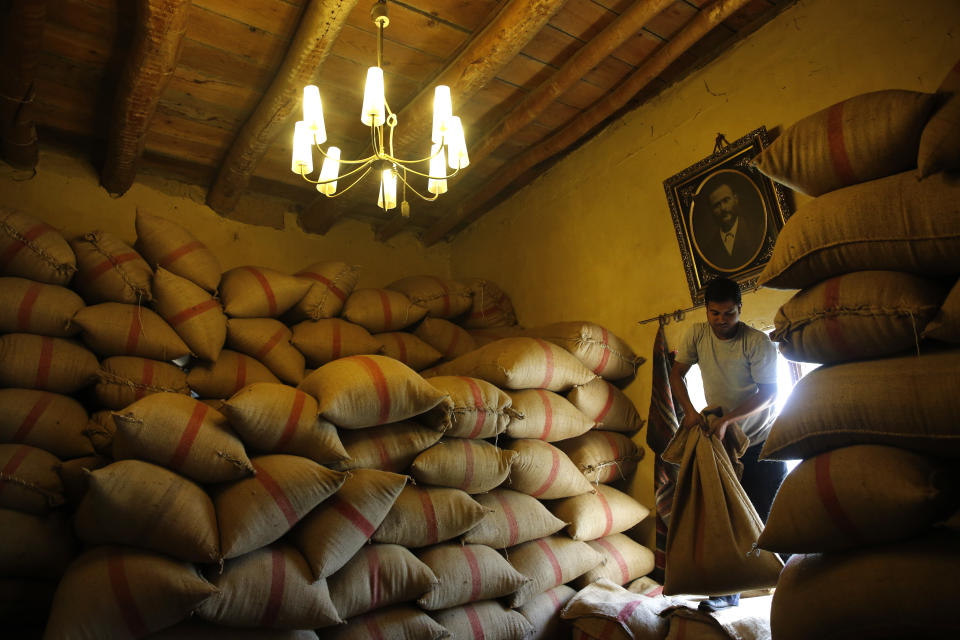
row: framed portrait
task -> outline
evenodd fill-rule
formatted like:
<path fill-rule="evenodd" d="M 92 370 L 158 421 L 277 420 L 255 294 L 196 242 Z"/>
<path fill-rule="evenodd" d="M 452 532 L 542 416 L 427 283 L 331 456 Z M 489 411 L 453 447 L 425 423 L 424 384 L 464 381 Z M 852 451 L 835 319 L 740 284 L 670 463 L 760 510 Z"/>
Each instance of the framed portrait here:
<path fill-rule="evenodd" d="M 726 277 L 738 282 L 742 290 L 755 288 L 756 277 L 770 258 L 777 235 L 792 211 L 788 203 L 786 189 L 760 173 L 749 164 L 770 142 L 765 127 L 760 127 L 664 181 L 665 191 L 682 256 L 692 300 L 695 305 L 702 304 L 704 288 L 713 278 Z"/>

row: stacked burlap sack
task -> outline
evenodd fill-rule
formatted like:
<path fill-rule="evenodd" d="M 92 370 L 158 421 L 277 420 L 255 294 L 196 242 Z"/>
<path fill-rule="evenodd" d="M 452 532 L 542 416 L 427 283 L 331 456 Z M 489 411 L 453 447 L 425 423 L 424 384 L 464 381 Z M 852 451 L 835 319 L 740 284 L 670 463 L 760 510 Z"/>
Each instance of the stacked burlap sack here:
<path fill-rule="evenodd" d="M 960 146 L 960 76 L 953 72 L 936 95 L 902 91 L 883 91 L 855 97 L 798 121 L 756 159 L 758 167 L 773 178 L 815 197 L 788 219 L 759 282 L 768 287 L 801 289 L 777 313 L 774 339 L 789 359 L 824 364 L 799 382 L 771 430 L 761 457 L 773 459 L 803 459 L 781 486 L 758 546 L 776 552 L 793 554 L 779 578 L 770 623 L 775 638 L 945 637 L 958 634 L 960 626 L 948 603 L 960 568 L 960 539 L 956 528 L 942 525 L 959 506 L 956 466 L 960 404 L 960 291 L 960 185 L 958 153 Z"/>

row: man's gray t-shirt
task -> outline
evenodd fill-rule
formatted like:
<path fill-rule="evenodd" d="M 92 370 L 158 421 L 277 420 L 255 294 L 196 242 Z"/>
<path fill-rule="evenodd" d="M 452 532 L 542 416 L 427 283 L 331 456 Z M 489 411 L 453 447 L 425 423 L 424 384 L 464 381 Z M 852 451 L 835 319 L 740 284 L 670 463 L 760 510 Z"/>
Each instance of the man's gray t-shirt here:
<path fill-rule="evenodd" d="M 702 375 L 705 399 L 709 405 L 719 405 L 727 414 L 757 392 L 759 384 L 771 384 L 777 382 L 776 359 L 776 349 L 766 334 L 740 322 L 736 336 L 726 340 L 718 339 L 707 323 L 701 322 L 690 327 L 685 334 L 676 357 L 676 361 L 688 365 L 698 364 Z M 772 422 L 774 406 L 739 421 L 741 428 L 750 441 L 751 446 L 764 442 Z"/>

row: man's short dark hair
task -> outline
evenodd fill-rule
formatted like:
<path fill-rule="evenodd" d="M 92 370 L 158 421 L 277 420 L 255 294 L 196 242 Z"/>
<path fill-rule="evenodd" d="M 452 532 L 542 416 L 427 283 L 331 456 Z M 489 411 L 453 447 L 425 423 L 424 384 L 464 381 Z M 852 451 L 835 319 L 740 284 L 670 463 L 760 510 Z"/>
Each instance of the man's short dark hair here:
<path fill-rule="evenodd" d="M 738 284 L 730 279 L 722 277 L 718 277 L 707 284 L 704 293 L 705 304 L 711 302 L 733 302 L 738 305 L 742 304 L 741 292 Z"/>

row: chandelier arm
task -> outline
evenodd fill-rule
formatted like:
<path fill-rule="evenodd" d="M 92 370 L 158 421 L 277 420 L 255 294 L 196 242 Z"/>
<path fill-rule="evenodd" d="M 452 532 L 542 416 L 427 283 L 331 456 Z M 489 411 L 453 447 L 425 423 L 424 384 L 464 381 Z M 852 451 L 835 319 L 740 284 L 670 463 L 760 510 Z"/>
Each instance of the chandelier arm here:
<path fill-rule="evenodd" d="M 431 175 L 427 173 L 420 172 L 405 165 L 401 165 L 405 168 L 404 169 L 416 175 L 436 180 L 444 180 L 449 179 L 455 176 L 460 172 L 459 168 L 455 170 L 451 173 L 441 176 L 437 176 Z M 403 161 L 398 161 L 396 162 L 400 163 Z"/>
<path fill-rule="evenodd" d="M 335 198 L 340 196 L 345 193 L 351 189 L 360 182 L 368 175 L 371 170 L 371 166 L 368 166 L 365 171 L 350 184 L 350 185 L 343 189 L 338 191 L 332 195 L 327 197 Z"/>
<path fill-rule="evenodd" d="M 374 155 L 373 155 L 357 160 L 346 160 L 341 158 L 337 161 L 342 164 L 355 164 L 362 165 L 368 163 L 377 158 L 378 157 Z M 328 157 L 328 156 L 319 145 L 314 145 L 324 158 Z M 343 175 L 349 175 L 348 173 Z"/>
<path fill-rule="evenodd" d="M 425 196 L 421 193 L 415 188 L 405 179 L 404 172 L 397 172 L 398 177 L 403 183 L 407 187 L 422 200 L 430 202 L 435 201 L 439 196 L 439 194 L 435 194 L 431 197 Z"/>
<path fill-rule="evenodd" d="M 371 165 L 373 160 L 372 158 L 367 160 L 366 164 L 358 167 L 348 172 L 331 179 L 325 180 L 314 180 L 308 177 L 309 176 L 301 171 L 300 174 L 303 179 L 308 182 L 315 185 L 329 184 L 330 183 L 349 178 L 359 172 L 368 169 L 363 173 L 364 177 L 369 170 L 370 163 Z"/>

